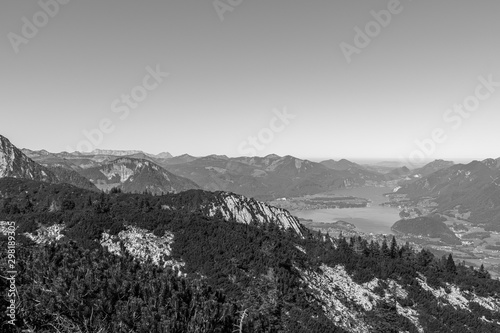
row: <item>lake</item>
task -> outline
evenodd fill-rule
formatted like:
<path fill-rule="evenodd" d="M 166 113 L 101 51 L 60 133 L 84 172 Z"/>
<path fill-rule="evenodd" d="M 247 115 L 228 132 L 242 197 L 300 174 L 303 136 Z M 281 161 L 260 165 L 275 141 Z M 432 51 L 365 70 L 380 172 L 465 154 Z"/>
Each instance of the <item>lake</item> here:
<path fill-rule="evenodd" d="M 350 208 L 326 209 L 291 211 L 291 214 L 301 218 L 313 220 L 315 222 L 334 222 L 341 220 L 354 224 L 359 231 L 367 233 L 382 234 L 393 234 L 390 228 L 394 223 L 400 219 L 399 213 L 399 209 L 390 207 L 379 206 L 380 203 L 387 202 L 387 198 L 382 195 L 386 193 L 392 192 L 393 188 L 379 187 L 360 187 L 362 188 L 342 189 L 318 195 L 321 196 L 329 195 L 342 196 L 352 196 L 369 199 L 371 202 L 368 207 L 362 208 Z"/>

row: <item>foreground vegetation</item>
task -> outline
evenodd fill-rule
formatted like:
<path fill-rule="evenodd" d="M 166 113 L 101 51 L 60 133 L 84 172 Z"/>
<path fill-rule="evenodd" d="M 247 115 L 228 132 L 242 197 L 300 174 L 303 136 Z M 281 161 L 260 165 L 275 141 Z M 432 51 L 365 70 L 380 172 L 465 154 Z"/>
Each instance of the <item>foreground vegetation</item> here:
<path fill-rule="evenodd" d="M 499 332 L 500 314 L 475 304 L 470 312 L 442 302 L 419 286 L 416 278 L 425 277 L 430 286 L 447 288 L 452 284 L 481 296 L 499 296 L 500 282 L 489 279 L 488 272 L 455 263 L 452 257 L 436 258 L 428 251 L 415 252 L 407 245 L 399 245 L 395 239 L 386 240 L 380 244 L 359 238 L 337 239 L 309 231 L 304 238 L 271 224 L 263 225 L 246 225 L 224 220 L 219 216 L 207 217 L 202 205 L 217 194 L 195 190 L 175 195 L 154 196 L 147 194 L 95 193 L 68 186 L 1 178 L 0 220 L 17 222 L 18 228 L 18 272 L 17 287 L 19 292 L 17 329 L 4 323 L 1 331 L 29 329 L 35 332 L 232 332 L 236 329 L 246 332 L 345 332 L 325 316 L 323 309 L 304 280 L 301 271 L 317 271 L 321 265 L 343 265 L 356 282 L 363 283 L 374 279 L 395 280 L 409 291 L 408 297 L 397 301 L 418 311 L 420 323 L 426 332 Z M 116 235 L 130 224 L 149 230 L 160 238 L 167 230 L 175 235 L 171 255 L 175 260 L 184 262 L 183 276 L 178 271 L 156 266 L 149 262 L 140 263 L 123 252 L 121 257 L 111 254 L 101 247 L 98 241 L 104 231 Z M 375 332 L 396 332 L 400 329 L 417 332 L 409 320 L 398 313 L 393 302 L 385 302 L 364 315 Z M 36 245 L 21 234 L 57 223 L 66 225 L 64 236 L 57 244 Z M 2 279 L 0 287 L 6 296 L 7 282 Z M 2 300 L 0 312 L 5 315 L 6 299 Z"/>

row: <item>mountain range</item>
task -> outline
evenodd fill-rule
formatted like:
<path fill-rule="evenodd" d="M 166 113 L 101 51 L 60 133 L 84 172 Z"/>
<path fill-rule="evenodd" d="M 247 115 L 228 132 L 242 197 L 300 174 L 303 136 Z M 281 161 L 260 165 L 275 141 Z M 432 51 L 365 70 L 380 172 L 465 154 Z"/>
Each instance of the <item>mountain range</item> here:
<path fill-rule="evenodd" d="M 338 161 L 328 160 L 318 163 L 289 156 L 270 155 L 263 157 L 229 157 L 222 155 L 211 155 L 204 157 L 185 155 L 174 157 L 167 153 L 155 155 L 137 151 L 123 151 L 97 150 L 92 153 L 51 153 L 45 150 L 35 151 L 27 149 L 19 150 L 5 138 L 1 136 L 0 175 L 59 183 L 64 182 L 84 188 L 109 190 L 115 186 L 126 192 L 149 192 L 157 194 L 195 189 L 232 192 L 265 201 L 285 197 L 294 197 L 365 185 L 384 185 L 388 181 L 399 181 L 398 193 L 407 194 L 410 199 L 431 198 L 437 203 L 440 212 L 447 212 L 456 209 L 470 213 L 472 223 L 486 224 L 490 228 L 500 228 L 500 205 L 499 201 L 500 159 L 490 159 L 463 164 L 455 164 L 451 161 L 437 160 L 412 171 L 404 166 L 391 169 L 383 174 L 366 165 L 362 165 L 343 159 Z M 397 164 L 387 162 L 378 165 L 391 168 Z"/>
<path fill-rule="evenodd" d="M 0 177 L 11 177 L 42 181 L 53 183 L 68 183 L 83 188 L 93 190 L 98 190 L 90 181 L 73 170 L 60 168 L 59 166 L 44 166 L 37 163 L 27 156 L 20 150 L 11 143 L 8 139 L 1 135 L 0 136 Z"/>
<path fill-rule="evenodd" d="M 466 164 L 457 164 L 437 171 L 408 183 L 402 184 L 396 193 L 407 194 L 410 199 L 418 200 L 424 198 L 432 198 L 438 205 L 439 212 L 448 213 L 457 209 L 462 214 L 468 215 L 468 220 L 474 223 L 484 225 L 493 230 L 500 230 L 500 158 L 495 159 L 488 159 L 481 161 L 476 161 Z"/>
<path fill-rule="evenodd" d="M 334 189 L 361 186 L 368 182 L 377 183 L 383 182 L 388 179 L 382 174 L 368 170 L 361 166 L 346 160 L 339 161 L 343 167 L 338 166 L 331 168 L 333 164 L 329 161 L 318 163 L 289 156 L 270 155 L 265 157 L 241 157 L 231 158 L 219 155 L 211 155 L 203 157 L 195 157 L 187 154 L 167 158 L 136 151 L 119 151 L 114 155 L 107 155 L 115 152 L 100 150 L 96 154 L 86 153 L 50 153 L 46 151 L 32 151 L 25 148 L 26 155 L 45 166 L 55 166 L 70 169 L 90 179 L 95 183 L 104 188 L 111 186 L 113 180 L 104 178 L 103 169 L 113 169 L 109 166 L 121 157 L 131 160 L 149 161 L 165 174 L 167 172 L 190 180 L 203 189 L 229 191 L 264 200 L 271 200 L 277 198 L 319 193 Z M 125 186 L 125 190 L 147 189 L 149 185 Z M 174 185 L 172 189 L 181 190 L 185 188 Z M 162 178 L 159 174 L 155 178 Z"/>
<path fill-rule="evenodd" d="M 83 155 L 105 155 L 118 156 L 122 157 L 125 156 L 129 156 L 137 154 L 143 154 L 153 158 L 155 158 L 166 159 L 174 157 L 169 153 L 168 152 L 164 152 L 157 154 L 149 154 L 139 150 L 110 150 L 96 149 L 90 152 L 80 152 Z M 80 153 L 76 152 L 74 153 Z"/>
<path fill-rule="evenodd" d="M 500 160 L 490 159 L 457 166 L 441 160 L 413 171 L 398 165 L 381 173 L 346 160 L 318 163 L 289 156 L 269 155 L 265 157 L 189 156 L 153 156 L 140 151 L 79 153 L 52 153 L 45 151 L 20 150 L 0 136 L 0 245 L 8 248 L 11 224 L 15 223 L 17 272 L 16 280 L 19 328 L 30 331 L 67 332 L 328 332 L 375 333 L 396 332 L 500 332 L 500 282 L 492 279 L 483 267 L 476 269 L 454 261 L 452 256 L 437 258 L 428 250 L 416 251 L 407 244 L 398 244 L 395 238 L 369 242 L 361 237 L 334 237 L 309 230 L 286 210 L 272 206 L 256 199 L 319 193 L 334 189 L 397 181 L 401 184 L 396 194 L 406 194 L 412 201 L 432 197 L 443 214 L 457 209 L 470 214 L 469 219 L 494 226 L 499 215 Z M 394 230 L 438 237 L 452 243 L 458 240 L 435 214 L 436 221 L 429 217 L 401 220 L 395 225 Z M 5 315 L 9 301 L 3 296 L 0 300 L 1 331 L 10 332 Z M 10 283 L 0 278 L 0 288 L 6 296 Z M 1 262 L 8 262 L 5 250 L 0 256 Z M 421 225 L 429 230 L 421 234 Z"/>

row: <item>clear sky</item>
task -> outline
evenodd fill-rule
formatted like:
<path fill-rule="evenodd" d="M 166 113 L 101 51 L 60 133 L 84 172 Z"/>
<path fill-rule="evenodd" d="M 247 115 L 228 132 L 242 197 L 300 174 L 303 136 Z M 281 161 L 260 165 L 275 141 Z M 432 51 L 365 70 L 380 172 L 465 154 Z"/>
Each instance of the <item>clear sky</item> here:
<path fill-rule="evenodd" d="M 225 154 L 230 156 L 280 154 L 312 159 L 330 158 L 373 159 L 444 158 L 449 159 L 499 157 L 500 129 L 500 72 L 500 1 L 433 0 L 343 1 L 246 0 L 168 1 L 95 0 L 83 1 L 44 0 L 34 1 L 18 0 L 0 2 L 0 133 L 20 147 L 58 152 L 72 148 L 137 149 L 155 153 L 167 151 L 175 155 L 186 153 L 194 155 Z M 469 103 L 460 113 L 453 106 Z M 93 135 L 94 144 L 84 135 L 84 130 Z M 159 71 L 154 79 L 149 72 Z M 291 116 L 283 120 L 284 111 Z"/>

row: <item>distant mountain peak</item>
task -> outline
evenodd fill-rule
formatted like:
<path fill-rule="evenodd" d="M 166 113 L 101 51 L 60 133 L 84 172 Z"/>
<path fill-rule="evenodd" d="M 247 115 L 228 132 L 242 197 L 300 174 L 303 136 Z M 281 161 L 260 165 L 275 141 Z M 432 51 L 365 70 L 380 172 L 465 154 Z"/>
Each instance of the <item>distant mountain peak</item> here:
<path fill-rule="evenodd" d="M 51 155 L 51 153 L 43 149 L 38 151 L 31 150 L 26 148 L 24 148 L 20 150 L 26 155 L 31 158 L 33 156 L 47 156 Z"/>
<path fill-rule="evenodd" d="M 162 152 L 156 155 L 153 155 L 158 158 L 168 159 L 173 157 L 173 155 L 168 152 Z"/>
<path fill-rule="evenodd" d="M 270 159 L 278 159 L 282 157 L 276 154 L 269 154 L 267 155 L 263 158 Z"/>
<path fill-rule="evenodd" d="M 356 163 L 350 161 L 346 159 L 342 159 L 338 161 L 332 160 L 334 159 L 331 159 L 320 162 L 320 163 L 330 169 L 341 171 L 343 170 L 347 170 L 351 168 L 354 168 L 363 170 L 366 169 L 362 166 Z"/>
<path fill-rule="evenodd" d="M 107 155 L 120 156 L 124 156 L 138 154 L 144 154 L 144 152 L 139 150 L 110 150 L 96 149 L 89 153 L 85 153 L 83 154 L 90 155 Z"/>

